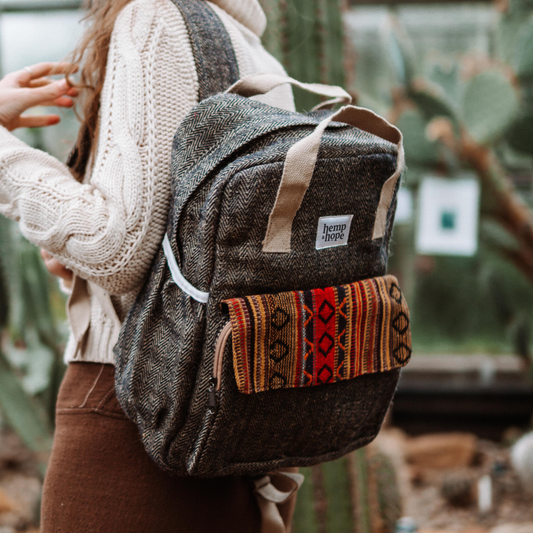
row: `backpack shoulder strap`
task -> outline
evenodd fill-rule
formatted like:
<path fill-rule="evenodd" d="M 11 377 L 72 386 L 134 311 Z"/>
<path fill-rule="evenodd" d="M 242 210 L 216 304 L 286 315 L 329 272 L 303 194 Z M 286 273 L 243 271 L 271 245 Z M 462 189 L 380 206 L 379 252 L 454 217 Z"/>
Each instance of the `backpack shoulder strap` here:
<path fill-rule="evenodd" d="M 181 12 L 187 27 L 191 44 L 197 72 L 199 87 L 198 101 L 201 101 L 213 95 L 224 91 L 239 79 L 239 71 L 237 61 L 230 37 L 224 25 L 217 15 L 205 0 L 172 0 Z"/>
<path fill-rule="evenodd" d="M 172 0 L 183 16 L 188 32 L 195 62 L 199 86 L 198 101 L 201 101 L 213 95 L 224 91 L 237 82 L 240 77 L 237 61 L 230 37 L 223 23 L 214 11 L 205 0 Z M 76 146 L 69 155 L 66 163 L 69 168 L 78 174 L 82 175 L 86 168 L 90 154 L 86 153 L 80 157 L 79 151 Z M 84 141 L 88 142 L 89 130 L 84 130 Z"/>

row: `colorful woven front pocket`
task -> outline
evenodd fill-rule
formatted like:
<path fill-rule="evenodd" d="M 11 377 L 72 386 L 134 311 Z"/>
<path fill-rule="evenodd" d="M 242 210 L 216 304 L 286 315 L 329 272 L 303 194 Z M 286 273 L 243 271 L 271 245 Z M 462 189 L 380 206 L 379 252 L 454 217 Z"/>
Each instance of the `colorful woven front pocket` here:
<path fill-rule="evenodd" d="M 247 394 L 275 389 L 304 387 L 337 382 L 370 373 L 384 372 L 406 365 L 411 357 L 411 339 L 408 308 L 395 277 L 385 276 L 337 287 L 231 299 L 224 302 L 229 308 L 232 328 L 234 368 L 239 391 Z"/>

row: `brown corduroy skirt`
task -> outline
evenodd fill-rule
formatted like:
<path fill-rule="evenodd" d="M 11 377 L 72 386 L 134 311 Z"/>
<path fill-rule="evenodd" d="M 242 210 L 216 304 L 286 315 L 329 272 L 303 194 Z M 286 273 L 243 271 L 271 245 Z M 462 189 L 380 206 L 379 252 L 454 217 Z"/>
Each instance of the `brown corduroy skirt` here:
<path fill-rule="evenodd" d="M 242 477 L 229 477 L 210 479 L 185 478 L 172 476 L 158 468 L 145 452 L 136 426 L 123 414 L 114 391 L 114 366 L 90 363 L 70 363 L 58 397 L 55 441 L 44 485 L 41 528 L 41 533 L 172 533 L 258 533 L 260 529 L 260 516 L 250 480 Z M 279 508 L 287 525 L 292 515 L 296 499 L 292 499 Z"/>

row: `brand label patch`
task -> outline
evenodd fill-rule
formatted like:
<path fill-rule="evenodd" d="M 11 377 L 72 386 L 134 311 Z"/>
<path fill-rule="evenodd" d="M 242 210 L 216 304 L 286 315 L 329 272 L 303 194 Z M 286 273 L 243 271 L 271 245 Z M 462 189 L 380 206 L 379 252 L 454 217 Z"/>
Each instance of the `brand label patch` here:
<path fill-rule="evenodd" d="M 342 216 L 324 217 L 319 218 L 316 241 L 316 250 L 327 248 L 347 245 L 352 221 L 354 215 L 346 215 Z"/>

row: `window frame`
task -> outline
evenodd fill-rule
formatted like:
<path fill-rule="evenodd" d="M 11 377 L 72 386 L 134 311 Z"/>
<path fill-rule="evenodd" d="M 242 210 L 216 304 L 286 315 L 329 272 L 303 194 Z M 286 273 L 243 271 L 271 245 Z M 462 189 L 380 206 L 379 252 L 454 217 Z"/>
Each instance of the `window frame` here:
<path fill-rule="evenodd" d="M 82 0 L 47 0 L 43 1 L 35 0 L 0 0 L 0 14 L 5 13 L 17 13 L 34 11 L 74 10 L 82 9 Z"/>

